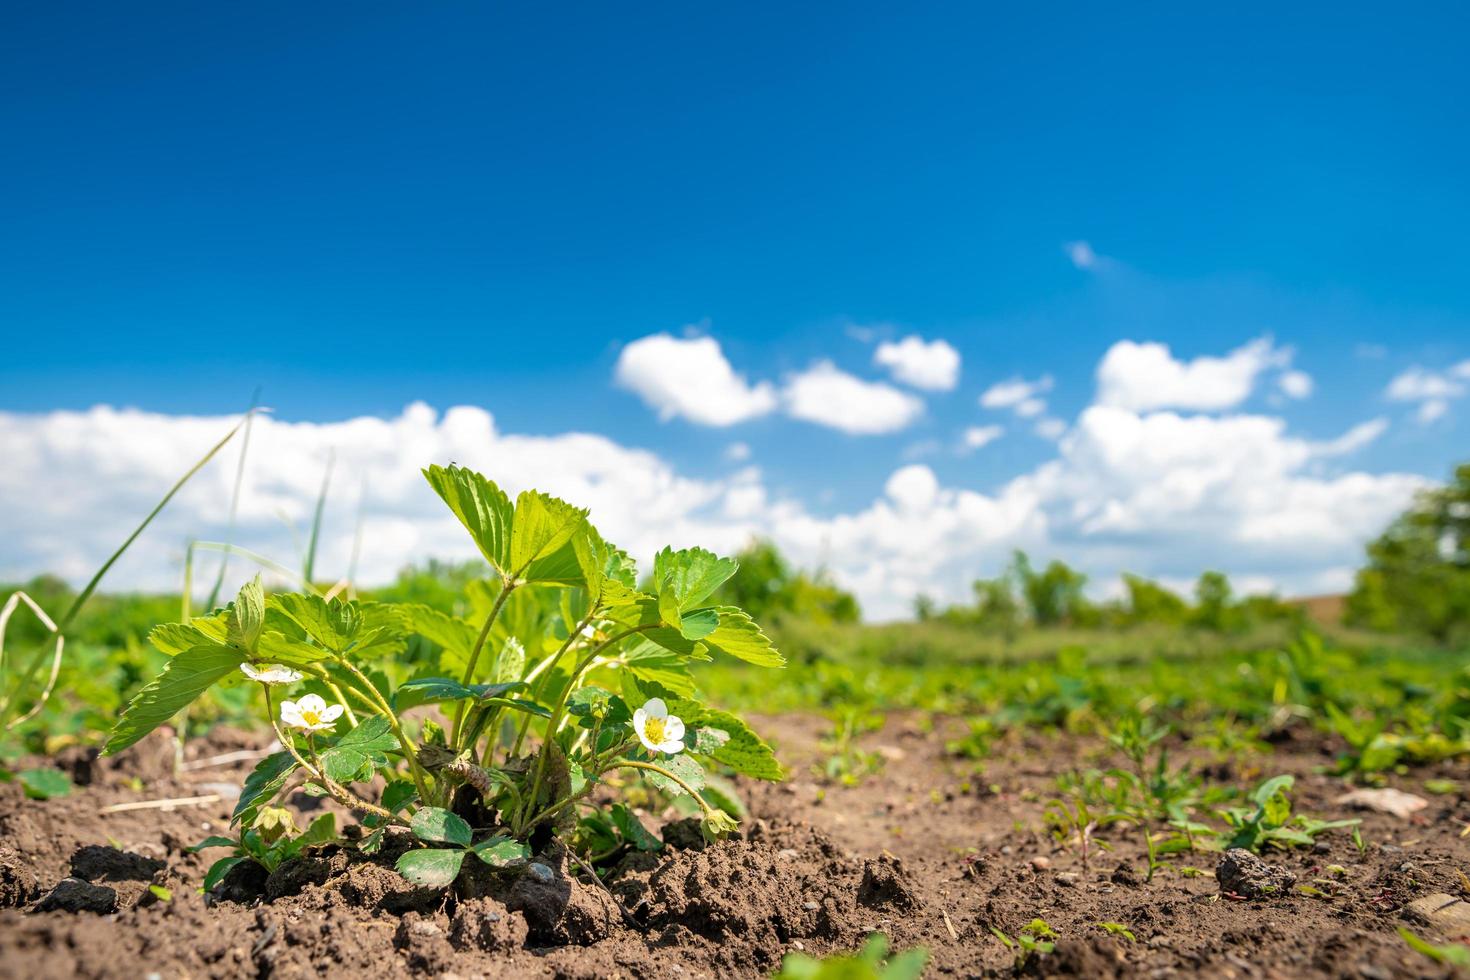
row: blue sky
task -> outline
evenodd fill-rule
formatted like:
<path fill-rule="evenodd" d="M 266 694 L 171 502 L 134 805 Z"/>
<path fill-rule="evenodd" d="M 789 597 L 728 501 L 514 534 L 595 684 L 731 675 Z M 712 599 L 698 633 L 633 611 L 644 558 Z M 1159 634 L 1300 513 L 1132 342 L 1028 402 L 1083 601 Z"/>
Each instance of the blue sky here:
<path fill-rule="evenodd" d="M 1292 362 L 1256 374 L 1247 396 L 1219 408 L 1164 403 L 1143 409 L 1278 418 L 1291 438 L 1322 442 L 1381 417 L 1389 428 L 1354 452 L 1302 465 L 1298 475 L 1443 475 L 1466 444 L 1461 395 L 1387 398 L 1393 379 L 1417 367 L 1454 390 L 1470 386 L 1453 368 L 1470 357 L 1470 188 L 1466 14 L 1453 5 L 1242 5 L 1230 10 L 1158 10 L 1156 5 L 988 10 L 977 4 L 753 6 L 717 10 L 675 5 L 489 6 L 78 4 L 9 9 L 0 34 L 0 316 L 0 411 L 27 418 L 112 404 L 170 416 L 229 414 L 259 386 L 280 420 L 319 423 L 399 415 L 410 402 L 484 407 L 500 432 L 549 437 L 580 430 L 653 452 L 682 478 L 730 480 L 729 444 L 746 443 L 766 493 L 825 519 L 863 511 L 901 466 L 924 465 L 943 487 L 995 496 L 1066 451 L 1009 412 L 982 410 L 976 398 L 999 381 L 1052 377 L 1046 413 L 1071 430 L 1098 399 L 1098 366 L 1119 341 L 1162 342 L 1181 365 L 1270 337 Z M 859 436 L 773 410 L 728 427 L 660 416 L 615 374 L 627 344 L 658 334 L 712 336 L 735 373 L 777 391 L 818 362 L 923 399 L 922 414 L 893 432 Z M 913 335 L 950 345 L 963 363 L 952 390 L 914 389 L 873 362 L 877 344 Z M 966 428 L 998 424 L 1005 434 L 974 453 L 952 451 Z M 1312 377 L 1310 397 L 1282 398 L 1273 379 L 1291 369 Z M 1078 265 L 1065 246 L 1081 240 L 1100 258 Z M 23 569 L 41 557 L 17 552 L 0 565 Z"/>

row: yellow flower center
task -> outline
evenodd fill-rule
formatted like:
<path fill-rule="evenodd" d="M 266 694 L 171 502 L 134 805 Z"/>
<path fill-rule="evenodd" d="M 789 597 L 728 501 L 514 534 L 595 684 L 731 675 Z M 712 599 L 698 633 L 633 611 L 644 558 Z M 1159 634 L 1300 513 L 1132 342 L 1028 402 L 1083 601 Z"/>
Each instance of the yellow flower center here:
<path fill-rule="evenodd" d="M 653 717 L 649 717 L 645 720 L 644 733 L 648 741 L 656 745 L 662 744 L 665 740 L 666 719 Z"/>
<path fill-rule="evenodd" d="M 315 726 L 321 723 L 320 715 L 315 711 L 309 709 L 305 709 L 300 712 L 303 721 L 310 726 Z"/>

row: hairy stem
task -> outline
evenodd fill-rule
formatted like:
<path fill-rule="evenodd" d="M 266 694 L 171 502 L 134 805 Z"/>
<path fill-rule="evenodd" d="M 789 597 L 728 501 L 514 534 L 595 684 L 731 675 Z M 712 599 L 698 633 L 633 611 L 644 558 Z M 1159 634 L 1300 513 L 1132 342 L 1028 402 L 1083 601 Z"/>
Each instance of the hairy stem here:
<path fill-rule="evenodd" d="M 345 658 L 339 658 L 338 663 L 346 669 L 369 692 L 380 708 L 390 727 L 400 744 L 421 800 L 427 804 L 432 802 L 429 792 L 425 774 L 417 759 L 416 754 L 396 714 L 369 678 Z"/>
<path fill-rule="evenodd" d="M 279 742 L 305 771 L 320 781 L 336 801 L 350 809 L 360 809 L 373 814 L 387 821 L 406 827 L 408 822 L 382 807 L 362 799 L 343 786 L 327 776 L 319 764 L 314 765 L 301 755 L 294 742 L 281 727 L 275 711 L 270 685 L 263 684 L 268 717 Z"/>
<path fill-rule="evenodd" d="M 513 580 L 503 576 L 499 593 L 477 637 L 469 655 L 461 683 L 467 685 L 471 683 L 480 656 L 491 631 L 507 599 L 515 587 Z M 451 744 L 457 749 L 463 748 L 460 742 L 461 727 L 468 706 L 462 701 L 456 713 L 452 731 Z"/>

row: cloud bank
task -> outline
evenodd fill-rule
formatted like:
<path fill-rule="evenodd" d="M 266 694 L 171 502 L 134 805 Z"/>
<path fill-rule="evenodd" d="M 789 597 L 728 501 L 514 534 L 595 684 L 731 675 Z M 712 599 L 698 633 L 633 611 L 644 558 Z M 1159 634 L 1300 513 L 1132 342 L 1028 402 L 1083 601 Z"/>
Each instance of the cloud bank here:
<path fill-rule="evenodd" d="M 591 508 L 593 519 L 606 536 L 645 560 L 665 544 L 735 551 L 753 535 L 769 535 L 802 566 L 825 565 L 875 619 L 903 616 L 920 591 L 950 601 L 964 599 L 974 576 L 995 573 L 1015 547 L 1072 561 L 1101 580 L 1128 571 L 1177 579 L 1212 567 L 1293 593 L 1343 586 L 1366 538 L 1377 532 L 1426 481 L 1408 474 L 1327 473 L 1332 463 L 1383 433 L 1383 422 L 1366 423 L 1325 444 L 1292 436 L 1280 419 L 1255 415 L 1207 416 L 1098 404 L 1084 410 L 1057 443 L 1055 457 L 987 492 L 946 484 L 925 464 L 899 466 L 869 503 L 846 512 L 822 514 L 773 492 L 755 466 L 714 480 L 688 477 L 653 452 L 588 433 L 529 436 L 501 431 L 486 409 L 462 406 L 440 413 L 418 402 L 393 418 L 364 417 L 326 424 L 261 418 L 254 427 L 235 541 L 295 567 L 329 453 L 336 459 L 318 565 L 326 576 L 346 574 L 361 513 L 359 582 L 381 584 L 411 559 L 472 557 L 470 541 L 418 473 L 428 463 L 453 461 L 484 471 L 512 492 L 534 486 Z M 45 570 L 83 582 L 182 472 L 234 423 L 230 418 L 178 416 L 99 407 L 84 412 L 0 413 L 0 578 L 15 581 Z M 106 579 L 108 590 L 178 588 L 186 541 L 224 537 L 237 449 L 233 444 L 187 486 Z M 812 405 L 843 397 L 843 372 L 819 365 Z M 966 438 L 977 448 L 994 435 L 987 431 Z M 886 424 L 872 414 L 864 426 Z"/>

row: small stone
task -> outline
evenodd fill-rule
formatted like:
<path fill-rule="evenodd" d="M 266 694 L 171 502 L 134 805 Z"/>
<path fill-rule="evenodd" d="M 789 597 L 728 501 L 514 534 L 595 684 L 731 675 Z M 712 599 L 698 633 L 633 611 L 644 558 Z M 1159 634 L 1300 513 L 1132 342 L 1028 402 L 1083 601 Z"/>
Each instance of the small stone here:
<path fill-rule="evenodd" d="M 795 950 L 800 951 L 804 951 L 806 946 L 800 941 L 795 941 L 791 943 L 791 947 Z"/>
<path fill-rule="evenodd" d="M 1079 884 L 1080 877 L 1076 872 L 1060 872 L 1055 877 L 1056 882 L 1063 887 L 1075 887 Z"/>
<path fill-rule="evenodd" d="M 532 878 L 542 884 L 549 884 L 555 879 L 555 873 L 551 868 L 544 864 L 537 862 L 531 862 L 526 869 L 526 875 Z"/>
<path fill-rule="evenodd" d="M 1406 908 L 1408 914 L 1439 930 L 1448 936 L 1458 936 L 1470 933 L 1470 904 L 1446 893 L 1435 893 L 1417 899 L 1409 903 Z"/>
<path fill-rule="evenodd" d="M 799 852 L 793 848 L 785 848 L 777 851 L 777 858 L 784 860 L 794 860 L 799 856 Z"/>
<path fill-rule="evenodd" d="M 1031 866 L 1036 870 L 1045 870 L 1050 868 L 1051 862 L 1049 858 L 1044 856 L 1036 856 L 1031 861 Z"/>
<path fill-rule="evenodd" d="M 807 901 L 803 903 L 803 908 L 808 911 L 816 911 L 820 909 L 820 903 L 813 901 Z"/>

